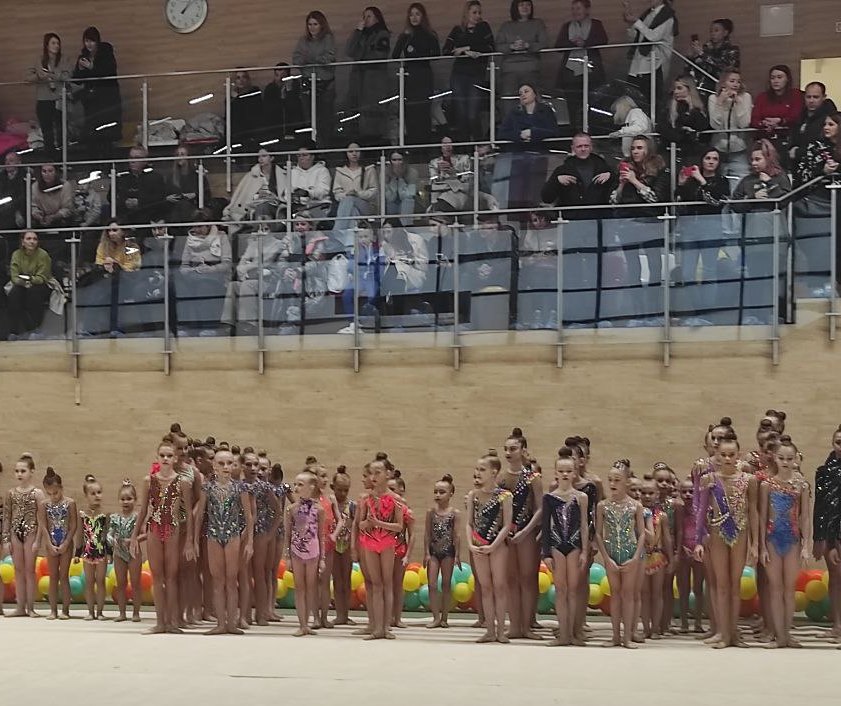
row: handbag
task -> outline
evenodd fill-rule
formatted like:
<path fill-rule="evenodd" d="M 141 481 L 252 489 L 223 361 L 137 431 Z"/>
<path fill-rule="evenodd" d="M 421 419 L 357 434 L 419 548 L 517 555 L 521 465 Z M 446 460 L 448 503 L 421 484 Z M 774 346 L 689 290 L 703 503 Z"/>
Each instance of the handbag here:
<path fill-rule="evenodd" d="M 344 255 L 340 253 L 332 258 L 328 263 L 327 282 L 327 288 L 330 293 L 341 293 L 346 289 L 349 283 L 348 258 Z"/>

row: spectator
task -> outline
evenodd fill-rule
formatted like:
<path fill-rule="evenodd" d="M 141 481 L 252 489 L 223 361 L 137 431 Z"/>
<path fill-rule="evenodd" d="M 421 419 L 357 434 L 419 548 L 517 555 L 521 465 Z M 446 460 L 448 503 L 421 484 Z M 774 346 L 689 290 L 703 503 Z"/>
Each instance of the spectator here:
<path fill-rule="evenodd" d="M 271 206 L 276 210 L 280 203 L 280 195 L 286 181 L 284 169 L 274 163 L 274 157 L 264 149 L 259 149 L 257 162 L 237 185 L 231 197 L 230 202 L 223 210 L 223 219 L 230 221 L 243 221 L 252 219 L 256 208 L 264 205 Z M 240 225 L 234 228 L 239 229 Z"/>
<path fill-rule="evenodd" d="M 249 72 L 238 68 L 233 75 L 233 92 L 230 103 L 230 111 L 231 133 L 232 142 L 242 144 L 244 151 L 252 151 L 261 135 L 263 110 L 262 101 L 262 93 L 258 87 L 253 85 Z"/>
<path fill-rule="evenodd" d="M 417 196 L 419 177 L 414 167 L 406 164 L 406 154 L 396 149 L 390 153 L 386 172 L 385 197 L 386 214 L 404 216 L 409 216 L 415 213 L 415 200 Z M 412 220 L 409 218 L 399 218 L 404 225 Z"/>
<path fill-rule="evenodd" d="M 501 65 L 501 87 L 497 87 L 497 96 L 501 96 L 504 101 L 506 115 L 516 104 L 515 99 L 522 84 L 538 79 L 540 75 L 541 61 L 540 50 L 548 46 L 547 28 L 542 20 L 534 18 L 534 8 L 532 0 L 511 0 L 510 9 L 510 21 L 504 23 L 497 34 L 496 45 L 503 54 Z"/>
<path fill-rule="evenodd" d="M 36 114 L 43 134 L 44 148 L 48 156 L 54 156 L 63 141 L 61 108 L 63 87 L 71 74 L 71 66 L 67 58 L 62 56 L 60 37 L 54 33 L 45 33 L 43 40 L 42 53 L 35 65 L 28 70 L 28 80 L 36 85 Z M 67 99 L 70 100 L 71 96 L 68 90 Z"/>
<path fill-rule="evenodd" d="M 293 213 L 306 208 L 312 215 L 326 215 L 330 207 L 330 191 L 331 181 L 330 172 L 323 161 L 316 161 L 310 149 L 315 147 L 313 142 L 307 147 L 300 147 L 297 156 L 297 165 L 292 168 L 289 183 L 284 180 L 284 184 L 280 194 L 280 200 L 284 204 L 291 200 Z"/>
<path fill-rule="evenodd" d="M 800 122 L 792 131 L 790 156 L 794 164 L 804 153 L 809 144 L 821 138 L 824 134 L 825 118 L 838 111 L 833 101 L 827 97 L 825 84 L 818 82 L 811 82 L 805 87 L 804 98 L 805 109 Z"/>
<path fill-rule="evenodd" d="M 316 76 L 316 124 L 317 134 L 313 137 L 319 146 L 328 145 L 333 137 L 335 114 L 335 67 L 327 65 L 336 61 L 335 40 L 326 17 L 322 12 L 315 10 L 307 15 L 305 23 L 305 34 L 298 40 L 293 55 L 293 63 L 301 67 L 302 77 L 301 97 L 304 116 L 307 122 L 312 126 L 311 103 L 311 86 L 310 77 L 313 72 Z"/>
<path fill-rule="evenodd" d="M 134 240 L 118 222 L 112 221 L 102 233 L 96 252 L 95 264 L 103 268 L 106 273 L 113 274 L 120 272 L 133 272 L 139 270 L 141 266 L 141 256 L 140 249 Z"/>
<path fill-rule="evenodd" d="M 711 128 L 720 132 L 714 133 L 711 138 L 711 145 L 718 149 L 724 163 L 724 172 L 729 178 L 741 179 L 749 173 L 749 164 L 747 152 L 749 142 L 748 135 L 744 130 L 750 126 L 751 114 L 753 105 L 751 95 L 746 91 L 739 70 L 728 69 L 721 74 L 717 88 L 717 93 L 708 97 L 708 112 Z"/>
<path fill-rule="evenodd" d="M 453 101 L 456 111 L 454 123 L 457 127 L 460 141 L 477 141 L 482 139 L 485 133 L 481 125 L 480 115 L 485 98 L 480 87 L 488 86 L 488 58 L 480 55 L 495 52 L 495 45 L 492 31 L 488 23 L 482 20 L 482 6 L 480 0 L 468 0 L 464 8 L 461 24 L 453 27 L 444 44 L 442 54 L 455 56 L 451 74 L 450 85 L 453 95 Z"/>
<path fill-rule="evenodd" d="M 636 103 L 630 96 L 626 95 L 617 99 L 611 107 L 614 117 L 614 125 L 622 126 L 608 136 L 622 139 L 621 152 L 626 157 L 630 156 L 631 144 L 634 137 L 652 132 L 653 127 L 648 116 Z"/>
<path fill-rule="evenodd" d="M 519 248 L 519 267 L 517 283 L 519 292 L 518 303 L 518 328 L 543 329 L 557 328 L 558 246 L 558 227 L 552 224 L 550 216 L 545 212 L 532 211 L 528 216 L 527 230 Z M 569 286 L 564 279 L 565 287 Z"/>
<path fill-rule="evenodd" d="M 589 89 L 592 90 L 606 82 L 606 75 L 600 50 L 587 48 L 608 43 L 608 36 L 601 21 L 590 17 L 591 0 L 573 0 L 571 4 L 571 20 L 563 24 L 556 41 L 555 48 L 571 48 L 569 52 L 562 54 L 558 81 L 558 85 L 563 89 L 569 109 L 570 122 L 574 129 L 580 129 L 583 125 L 583 94 L 585 69 L 589 72 Z"/>
<path fill-rule="evenodd" d="M 117 64 L 114 49 L 110 43 L 101 41 L 101 36 L 97 27 L 88 27 L 83 34 L 83 46 L 75 67 L 72 79 L 85 79 L 79 97 L 84 109 L 84 139 L 90 152 L 87 156 L 91 158 L 106 158 L 109 145 L 120 140 L 122 133 L 122 110 L 120 88 L 117 79 Z"/>
<path fill-rule="evenodd" d="M 295 215 L 291 232 L 280 239 L 279 258 L 278 263 L 279 271 L 272 297 L 275 301 L 272 306 L 270 316 L 271 321 L 280 323 L 279 334 L 297 334 L 302 317 L 302 298 L 304 291 L 302 279 L 304 253 L 309 239 L 315 232 L 314 223 L 306 211 L 301 211 Z"/>
<path fill-rule="evenodd" d="M 731 19 L 724 18 L 715 20 L 711 23 L 709 41 L 702 46 L 700 40 L 697 35 L 693 35 L 689 56 L 694 62 L 695 66 L 690 66 L 690 72 L 697 84 L 700 91 L 711 93 L 716 92 L 716 83 L 726 69 L 740 69 L 740 48 L 729 41 L 735 28 Z"/>
<path fill-rule="evenodd" d="M 362 163 L 359 145 L 352 142 L 347 148 L 345 164 L 336 168 L 333 180 L 332 193 L 337 206 L 336 213 L 337 218 L 335 230 L 338 238 L 346 248 L 352 244 L 352 235 L 348 236 L 347 230 L 352 227 L 349 219 L 370 215 L 378 211 L 377 201 L 379 180 L 376 166 Z"/>
<path fill-rule="evenodd" d="M 450 137 L 446 136 L 441 140 L 441 154 L 429 161 L 430 191 L 433 210 L 437 209 L 437 202 L 441 200 L 457 211 L 464 210 L 468 203 L 472 203 L 472 191 L 470 187 L 473 176 L 473 167 L 471 158 L 467 155 L 454 153 L 453 142 Z"/>
<path fill-rule="evenodd" d="M 405 141 L 411 145 L 428 144 L 431 139 L 431 126 L 432 122 L 430 97 L 434 92 L 433 73 L 429 61 L 417 60 L 404 63 L 406 74 L 404 82 L 405 102 Z M 396 41 L 392 58 L 397 59 L 403 58 L 416 59 L 439 56 L 441 52 L 438 37 L 431 27 L 425 6 L 421 3 L 415 2 L 408 7 L 405 30 Z"/>
<path fill-rule="evenodd" d="M 76 184 L 73 198 L 72 225 L 84 228 L 100 225 L 103 215 L 103 211 L 106 204 L 104 199 L 102 190 L 89 177 Z"/>
<path fill-rule="evenodd" d="M 21 166 L 21 159 L 18 153 L 12 151 L 5 154 L 4 162 L 5 166 L 0 171 L 0 230 L 13 230 L 24 226 L 24 216 L 26 205 L 26 182 L 24 170 Z M 4 257 L 3 262 L 7 262 Z"/>
<path fill-rule="evenodd" d="M 387 219 L 380 232 L 381 240 L 381 250 L 384 267 L 382 277 L 382 290 L 387 299 L 391 295 L 421 290 L 425 282 L 429 263 L 426 242 L 423 236 L 406 231 L 398 219 Z"/>
<path fill-rule="evenodd" d="M 655 112 L 651 94 L 651 80 L 652 68 L 655 72 L 655 87 L 657 100 L 664 101 L 664 77 L 667 73 L 671 60 L 674 37 L 677 33 L 677 18 L 669 0 L 650 0 L 650 9 L 638 19 L 633 15 L 629 3 L 625 0 L 624 5 L 624 20 L 629 26 L 627 32 L 630 41 L 636 44 L 641 43 L 659 42 L 662 44 L 631 47 L 627 53 L 630 60 L 629 79 L 632 84 L 638 87 L 648 99 L 652 116 Z M 654 58 L 652 67 L 652 54 Z"/>
<path fill-rule="evenodd" d="M 301 92 L 297 77 L 292 77 L 287 63 L 279 62 L 276 66 L 273 73 L 273 81 L 264 88 L 262 101 L 263 109 L 263 130 L 265 139 L 294 140 L 296 136 L 296 131 L 305 127 L 302 110 Z M 304 76 L 304 81 L 308 82 L 309 78 Z"/>
<path fill-rule="evenodd" d="M 556 168 L 543 187 L 541 194 L 541 201 L 563 208 L 608 204 L 612 189 L 613 175 L 606 161 L 592 151 L 593 147 L 592 140 L 589 134 L 580 132 L 573 137 L 571 145 L 571 154 L 562 165 Z M 584 220 L 598 217 L 598 212 L 585 209 L 564 211 L 563 214 L 566 219 Z"/>
<path fill-rule="evenodd" d="M 825 117 L 821 136 L 808 144 L 796 168 L 795 181 L 799 186 L 822 176 L 832 177 L 841 175 L 839 168 L 841 164 L 841 135 L 838 130 L 841 125 L 841 113 L 834 111 Z M 828 194 L 824 191 L 826 200 L 830 200 Z"/>
<path fill-rule="evenodd" d="M 766 91 L 757 95 L 751 118 L 751 126 L 773 141 L 784 143 L 788 140 L 792 128 L 800 122 L 804 109 L 803 92 L 793 84 L 791 71 L 788 66 L 780 64 L 772 67 L 769 72 L 769 84 Z"/>
<path fill-rule="evenodd" d="M 733 201 L 748 199 L 776 199 L 782 197 L 791 190 L 791 181 L 781 166 L 779 154 L 771 141 L 767 139 L 761 139 L 752 146 L 750 154 L 751 173 L 741 180 L 734 190 L 732 196 Z M 740 212 L 769 209 L 753 204 L 742 209 L 734 205 L 734 209 Z"/>
<path fill-rule="evenodd" d="M 124 223 L 147 224 L 153 220 L 160 220 L 165 217 L 167 210 L 167 191 L 164 177 L 147 165 L 148 152 L 143 146 L 135 145 L 129 152 L 129 171 L 122 173 L 117 179 L 117 215 Z"/>
<path fill-rule="evenodd" d="M 688 165 L 698 159 L 699 143 L 708 141 L 709 135 L 700 134 L 709 129 L 710 125 L 706 113 L 704 104 L 699 94 L 694 81 L 689 75 L 673 80 L 671 97 L 664 112 L 662 113 L 658 128 L 661 135 L 663 150 L 669 150 L 671 143 L 675 143 L 680 151 L 681 160 Z"/>
<path fill-rule="evenodd" d="M 38 177 L 32 185 L 32 221 L 35 226 L 43 228 L 61 228 L 70 226 L 73 207 L 73 190 L 71 182 L 64 182 L 60 179 L 56 166 L 52 164 L 46 164 L 41 167 Z"/>
<path fill-rule="evenodd" d="M 380 104 L 381 100 L 390 96 L 394 85 L 387 63 L 354 65 L 351 70 L 348 94 L 348 103 L 353 111 L 360 113 L 358 132 L 361 138 L 374 144 L 382 144 L 386 133 L 387 121 L 387 108 Z M 374 6 L 369 6 L 363 11 L 361 20 L 349 38 L 346 45 L 346 55 L 355 62 L 370 61 L 390 58 L 391 50 L 390 33 L 380 9 Z"/>
<path fill-rule="evenodd" d="M 182 144 L 176 148 L 171 170 L 166 180 L 165 186 L 167 194 L 166 199 L 170 206 L 168 219 L 173 222 L 186 221 L 199 207 L 211 202 L 212 197 L 210 184 L 206 175 L 199 176 L 197 164 L 190 157 L 189 148 Z M 199 201 L 199 193 L 200 187 L 203 191 L 203 197 L 201 205 Z"/>
<path fill-rule="evenodd" d="M 52 277 L 52 265 L 50 255 L 39 247 L 38 235 L 33 231 L 26 231 L 21 234 L 20 247 L 11 256 L 11 287 L 7 295 L 9 322 L 9 340 L 17 340 L 25 337 L 41 325 L 50 294 L 48 283 Z"/>

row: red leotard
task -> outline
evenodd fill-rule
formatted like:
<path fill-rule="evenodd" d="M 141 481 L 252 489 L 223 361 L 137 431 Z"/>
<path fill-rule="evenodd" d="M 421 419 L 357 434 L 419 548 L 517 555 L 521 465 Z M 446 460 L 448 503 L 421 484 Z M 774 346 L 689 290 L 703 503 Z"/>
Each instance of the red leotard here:
<path fill-rule="evenodd" d="M 175 512 L 176 502 L 180 497 L 179 477 L 175 477 L 163 488 L 156 474 L 150 477 L 149 494 L 149 517 L 148 528 L 157 539 L 164 543 L 170 538 L 178 524 Z"/>
<path fill-rule="evenodd" d="M 332 502 L 327 496 L 321 495 L 319 502 L 324 511 L 325 531 L 324 541 L 325 545 L 325 554 L 335 550 L 335 544 L 329 536 L 336 530 L 337 522 L 335 515 Z"/>
<path fill-rule="evenodd" d="M 397 543 L 396 532 L 377 527 L 370 529 L 367 533 L 359 532 L 359 544 L 365 549 L 379 554 L 389 548 L 395 548 Z M 372 495 L 366 496 L 365 503 L 369 514 L 383 522 L 393 522 L 397 504 L 394 498 L 388 493 L 378 498 Z"/>
<path fill-rule="evenodd" d="M 409 522 L 414 518 L 410 507 L 404 502 L 402 503 L 403 511 L 403 529 L 397 536 L 397 543 L 395 549 L 395 558 L 400 559 L 404 558 L 408 551 L 407 535 Z"/>

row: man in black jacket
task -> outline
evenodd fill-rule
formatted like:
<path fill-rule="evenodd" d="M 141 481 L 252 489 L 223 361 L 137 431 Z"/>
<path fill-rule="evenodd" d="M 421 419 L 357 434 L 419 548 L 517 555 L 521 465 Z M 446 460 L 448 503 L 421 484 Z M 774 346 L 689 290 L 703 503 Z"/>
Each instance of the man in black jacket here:
<path fill-rule="evenodd" d="M 164 220 L 167 209 L 166 196 L 167 192 L 163 176 L 147 167 L 148 152 L 141 146 L 137 145 L 131 148 L 129 155 L 129 172 L 120 174 L 117 180 L 117 215 L 125 224 L 147 224 L 154 220 Z"/>
<path fill-rule="evenodd" d="M 573 137 L 571 148 L 572 152 L 562 165 L 556 168 L 542 189 L 541 201 L 563 208 L 565 207 L 608 204 L 614 178 L 606 161 L 600 156 L 592 152 L 592 140 L 589 134 L 580 132 Z M 598 217 L 598 213 L 587 209 L 564 211 L 564 217 L 570 219 L 589 219 Z"/>
<path fill-rule="evenodd" d="M 281 62 L 276 65 L 273 81 L 264 88 L 262 100 L 264 127 L 264 132 L 266 139 L 293 140 L 296 136 L 296 130 L 305 127 L 303 116 L 299 81 L 304 80 L 309 81 L 309 77 L 292 77 L 287 63 Z M 311 135 L 306 135 L 306 139 L 311 139 Z"/>
<path fill-rule="evenodd" d="M 799 124 L 793 128 L 791 133 L 790 156 L 793 164 L 803 155 L 808 144 L 822 137 L 825 118 L 832 113 L 836 112 L 837 108 L 832 100 L 826 96 L 826 86 L 820 82 L 811 82 L 806 86 L 804 96 L 805 110 Z"/>

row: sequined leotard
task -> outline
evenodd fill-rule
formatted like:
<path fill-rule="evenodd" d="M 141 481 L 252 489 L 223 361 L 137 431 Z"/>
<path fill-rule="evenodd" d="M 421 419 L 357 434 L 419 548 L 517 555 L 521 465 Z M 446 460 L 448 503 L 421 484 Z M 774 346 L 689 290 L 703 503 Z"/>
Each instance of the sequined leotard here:
<path fill-rule="evenodd" d="M 108 543 L 111 548 L 113 555 L 126 562 L 130 562 L 132 558 L 129 548 L 129 544 L 137 521 L 137 513 L 133 513 L 127 517 L 119 513 L 113 513 L 110 518 L 107 536 Z"/>
<path fill-rule="evenodd" d="M 241 481 L 232 480 L 225 486 L 214 480 L 209 480 L 202 485 L 202 489 L 206 496 L 206 519 L 205 536 L 215 541 L 224 547 L 234 538 L 239 537 L 246 528 L 245 514 L 241 499 L 241 492 L 248 492 Z"/>
<path fill-rule="evenodd" d="M 663 533 L 669 531 L 668 524 L 668 518 L 664 509 L 659 504 L 651 508 L 652 523 L 654 531 L 654 536 L 652 542 L 646 545 L 645 564 L 645 571 L 646 575 L 652 575 L 667 565 L 668 561 L 667 557 L 662 547 L 662 543 Z"/>
<path fill-rule="evenodd" d="M 736 544 L 747 526 L 747 491 L 751 475 L 740 471 L 726 486 L 718 474 L 714 475 L 711 484 L 701 488 L 700 497 L 700 507 L 704 509 L 706 522 L 696 521 L 696 532 L 699 537 L 708 525 L 714 529 L 725 543 L 731 547 Z M 713 503 L 709 502 L 712 495 Z M 698 519 L 705 516 L 699 515 Z M 702 542 L 697 540 L 698 545 Z"/>
<path fill-rule="evenodd" d="M 682 543 L 682 548 L 686 556 L 690 557 L 694 555 L 695 543 L 697 534 L 696 519 L 696 514 L 692 503 L 684 504 Z"/>
<path fill-rule="evenodd" d="M 339 506 L 343 523 L 337 535 L 335 550 L 336 554 L 343 554 L 350 548 L 351 538 L 351 531 L 356 511 L 356 502 L 348 499 L 343 507 Z"/>
<path fill-rule="evenodd" d="M 404 558 L 408 551 L 408 526 L 413 520 L 413 513 L 410 507 L 404 502 L 401 503 L 403 510 L 403 529 L 397 534 L 397 542 L 395 548 L 395 558 L 400 559 Z"/>
<path fill-rule="evenodd" d="M 167 541 L 178 526 L 178 522 L 175 512 L 175 507 L 180 499 L 180 480 L 177 475 L 164 486 L 159 480 L 159 473 L 150 477 L 149 494 L 149 513 L 148 529 L 157 539 L 163 542 Z"/>
<path fill-rule="evenodd" d="M 176 472 L 179 481 L 186 483 L 192 489 L 195 478 L 196 468 L 186 464 L 180 467 Z M 185 525 L 187 518 L 186 514 L 187 512 L 184 502 L 180 504 L 178 515 L 178 521 L 179 525 Z"/>
<path fill-rule="evenodd" d="M 581 525 L 581 510 L 577 497 L 573 496 L 570 500 L 566 500 L 552 493 L 546 493 L 543 498 L 542 529 L 541 533 L 542 547 L 542 557 L 551 558 L 553 548 L 565 556 L 574 550 L 582 548 Z"/>
<path fill-rule="evenodd" d="M 260 479 L 256 479 L 252 482 L 248 483 L 244 483 L 245 488 L 255 499 L 256 511 L 254 521 L 254 531 L 255 535 L 261 535 L 267 533 L 275 519 L 275 515 L 269 502 L 269 495 L 275 493 L 274 486 Z"/>
<path fill-rule="evenodd" d="M 301 499 L 293 512 L 291 531 L 290 550 L 292 557 L 305 561 L 318 558 L 320 554 L 318 531 L 318 511 L 320 504 L 310 499 Z"/>
<path fill-rule="evenodd" d="M 492 491 L 491 496 L 486 502 L 481 503 L 477 495 L 473 495 L 473 506 L 472 510 L 473 522 L 472 536 L 475 544 L 480 545 L 491 545 L 502 529 L 503 513 L 503 502 L 512 497 L 512 493 L 500 486 Z"/>
<path fill-rule="evenodd" d="M 370 529 L 366 532 L 359 532 L 359 543 L 362 548 L 377 553 L 381 553 L 389 548 L 397 548 L 397 536 L 395 532 L 378 527 Z M 392 523 L 394 520 L 397 503 L 394 497 L 389 494 L 382 495 L 378 498 L 370 493 L 365 499 L 365 503 L 368 513 L 382 522 Z"/>
<path fill-rule="evenodd" d="M 592 481 L 588 480 L 584 480 L 581 484 L 576 486 L 576 489 L 586 494 L 588 499 L 587 518 L 589 537 L 591 540 L 595 537 L 596 521 L 596 509 L 598 502 L 598 486 Z"/>
<path fill-rule="evenodd" d="M 44 502 L 44 507 L 47 531 L 51 543 L 54 547 L 58 547 L 66 540 L 69 527 L 69 513 L 70 499 L 65 498 L 57 503 Z"/>
<path fill-rule="evenodd" d="M 335 545 L 331 538 L 332 533 L 336 530 L 337 520 L 332 501 L 328 495 L 320 495 L 319 502 L 324 512 L 325 538 L 325 555 L 335 549 Z"/>
<path fill-rule="evenodd" d="M 22 543 L 25 539 L 37 529 L 37 509 L 36 490 L 33 486 L 29 491 L 22 492 L 15 488 L 9 491 L 7 499 L 8 508 L 7 513 L 9 520 L 9 527 L 3 527 L 5 543 L 9 542 L 10 532 Z"/>
<path fill-rule="evenodd" d="M 286 483 L 282 483 L 279 485 L 272 484 L 272 489 L 280 503 L 280 513 L 282 517 L 284 514 L 289 493 L 291 492 L 291 487 Z M 284 523 L 281 522 L 277 530 L 277 537 L 282 541 L 284 537 Z"/>
<path fill-rule="evenodd" d="M 512 529 L 512 533 L 523 529 L 531 519 L 535 511 L 534 505 L 531 501 L 532 492 L 531 488 L 532 484 L 540 475 L 537 471 L 525 466 L 520 472 L 512 490 L 511 489 L 513 512 Z"/>
<path fill-rule="evenodd" d="M 816 470 L 813 527 L 813 538 L 815 542 L 825 542 L 829 547 L 836 546 L 841 540 L 841 459 L 833 453 L 829 454 L 823 465 Z"/>
<path fill-rule="evenodd" d="M 800 501 L 803 488 L 802 481 L 795 479 L 787 482 L 783 482 L 774 477 L 764 481 L 769 485 L 768 506 L 768 516 L 766 530 L 766 540 L 780 557 L 784 557 L 792 548 L 799 545 L 801 540 L 800 523 Z"/>
<path fill-rule="evenodd" d="M 103 513 L 92 516 L 83 511 L 79 512 L 82 524 L 83 545 L 80 554 L 83 561 L 91 563 L 101 563 L 105 561 L 108 553 L 107 534 L 109 519 L 107 515 Z"/>
<path fill-rule="evenodd" d="M 626 499 L 620 502 L 609 500 L 604 501 L 603 514 L 604 535 L 603 539 L 605 548 L 609 556 L 616 564 L 621 566 L 633 558 L 637 549 L 636 522 L 636 512 L 637 504 Z"/>
<path fill-rule="evenodd" d="M 431 514 L 430 525 L 430 540 L 428 548 L 429 555 L 435 558 L 439 563 L 447 558 L 451 558 L 455 556 L 455 545 L 454 541 L 455 523 L 455 512 L 451 510 L 442 515 L 433 510 Z"/>

